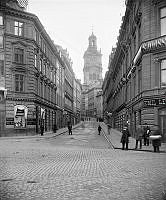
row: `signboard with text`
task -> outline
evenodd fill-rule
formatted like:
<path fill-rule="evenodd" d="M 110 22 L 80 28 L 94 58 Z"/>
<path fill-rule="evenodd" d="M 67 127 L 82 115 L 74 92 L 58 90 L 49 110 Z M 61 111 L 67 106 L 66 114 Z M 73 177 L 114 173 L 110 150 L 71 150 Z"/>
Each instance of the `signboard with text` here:
<path fill-rule="evenodd" d="M 160 99 L 145 99 L 143 100 L 144 104 L 144 106 L 161 106 L 162 104 L 162 106 L 165 105 L 166 105 L 166 99 L 164 98 Z"/>

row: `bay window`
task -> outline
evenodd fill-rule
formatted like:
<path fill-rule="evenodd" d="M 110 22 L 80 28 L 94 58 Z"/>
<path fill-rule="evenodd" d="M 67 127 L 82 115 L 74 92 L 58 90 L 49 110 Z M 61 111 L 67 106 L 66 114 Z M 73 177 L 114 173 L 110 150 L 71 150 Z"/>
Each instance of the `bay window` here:
<path fill-rule="evenodd" d="M 166 35 L 166 7 L 162 8 L 161 7 L 160 14 L 160 30 L 161 36 L 164 35 Z"/>
<path fill-rule="evenodd" d="M 161 62 L 161 87 L 166 87 L 166 59 L 163 59 Z"/>

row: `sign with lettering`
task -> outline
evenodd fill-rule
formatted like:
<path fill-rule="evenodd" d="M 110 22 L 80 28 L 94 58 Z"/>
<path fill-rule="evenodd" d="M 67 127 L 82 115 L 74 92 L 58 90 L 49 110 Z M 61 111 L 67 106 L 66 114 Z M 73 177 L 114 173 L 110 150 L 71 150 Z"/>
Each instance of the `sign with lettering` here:
<path fill-rule="evenodd" d="M 14 118 L 10 117 L 12 118 L 6 118 L 6 125 L 14 125 Z"/>
<path fill-rule="evenodd" d="M 166 36 L 162 36 L 164 37 L 161 37 L 157 39 L 151 40 L 143 43 L 142 46 L 142 50 L 145 52 L 151 50 L 157 49 L 158 48 L 165 47 L 166 45 Z"/>
<path fill-rule="evenodd" d="M 144 101 L 144 106 L 155 106 L 166 105 L 166 99 L 162 98 L 164 99 L 144 99 L 144 100 L 143 103 Z"/>

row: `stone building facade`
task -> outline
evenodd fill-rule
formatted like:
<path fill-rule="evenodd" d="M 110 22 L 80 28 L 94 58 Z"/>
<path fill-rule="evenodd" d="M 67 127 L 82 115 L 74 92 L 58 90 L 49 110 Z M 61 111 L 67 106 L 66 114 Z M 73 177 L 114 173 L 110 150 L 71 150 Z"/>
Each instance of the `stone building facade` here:
<path fill-rule="evenodd" d="M 135 0 L 137 1 L 128 0 L 126 3 L 126 10 L 125 15 L 122 19 L 122 23 L 120 29 L 116 48 L 113 49 L 109 59 L 109 67 L 105 77 L 103 86 L 104 108 L 105 116 L 112 126 L 121 130 L 126 122 L 127 122 L 133 135 L 134 135 L 137 124 L 149 124 L 152 129 L 155 124 L 160 127 L 163 137 L 164 142 L 166 139 L 166 0 Z"/>
<path fill-rule="evenodd" d="M 64 58 L 45 30 L 38 17 L 30 13 L 26 12 L 24 8 L 20 7 L 17 0 L 4 0 L 0 2 L 0 136 L 17 135 L 26 135 L 39 134 L 41 125 L 44 125 L 44 131 L 52 131 L 56 123 L 57 129 L 64 126 L 63 120 L 65 103 L 64 99 L 68 94 L 65 93 L 64 83 L 67 78 L 65 80 L 65 71 L 66 63 Z M 71 93 L 71 99 L 73 94 Z"/>

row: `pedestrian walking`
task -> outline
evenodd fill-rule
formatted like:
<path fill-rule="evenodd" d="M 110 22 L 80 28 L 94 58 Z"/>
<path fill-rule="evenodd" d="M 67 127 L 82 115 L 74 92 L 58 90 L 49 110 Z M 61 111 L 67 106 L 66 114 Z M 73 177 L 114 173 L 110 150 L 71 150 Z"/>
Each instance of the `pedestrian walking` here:
<path fill-rule="evenodd" d="M 42 122 L 40 126 L 41 136 L 43 136 L 44 130 L 44 125 L 43 126 Z"/>
<path fill-rule="evenodd" d="M 100 125 L 98 127 L 98 134 L 99 136 L 102 129 Z"/>
<path fill-rule="evenodd" d="M 56 133 L 57 129 L 57 127 L 56 122 L 53 127 L 53 132 Z"/>
<path fill-rule="evenodd" d="M 72 125 L 70 121 L 68 124 L 68 129 L 69 135 L 72 135 Z"/>
<path fill-rule="evenodd" d="M 150 136 L 151 141 L 152 139 L 152 145 L 155 153 L 156 152 L 160 152 L 161 140 L 161 133 L 159 129 L 159 127 L 155 127 Z"/>
<path fill-rule="evenodd" d="M 136 142 L 135 149 L 139 148 L 138 147 L 138 142 L 139 144 L 140 149 L 142 149 L 142 142 L 143 134 L 143 130 L 141 126 L 142 125 L 138 125 L 137 129 L 136 130 Z"/>
<path fill-rule="evenodd" d="M 149 140 L 150 132 L 150 128 L 147 124 L 146 122 L 147 127 L 146 125 L 143 130 L 144 131 L 143 136 L 144 142 L 144 146 L 147 146 L 145 145 L 149 146 Z"/>
<path fill-rule="evenodd" d="M 130 134 L 128 128 L 128 127 L 129 126 L 125 125 L 122 132 L 121 140 L 122 146 L 122 150 L 124 150 L 126 146 L 126 151 L 127 149 L 128 151 L 128 146 Z"/>

